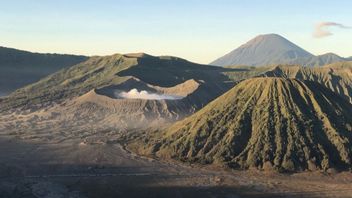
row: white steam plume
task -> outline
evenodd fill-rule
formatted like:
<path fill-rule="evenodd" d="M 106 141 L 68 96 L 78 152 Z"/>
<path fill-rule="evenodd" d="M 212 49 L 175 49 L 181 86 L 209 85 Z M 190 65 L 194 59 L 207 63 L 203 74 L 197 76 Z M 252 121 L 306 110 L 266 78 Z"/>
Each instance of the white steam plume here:
<path fill-rule="evenodd" d="M 172 95 L 163 94 L 151 93 L 147 92 L 149 91 L 141 90 L 140 92 L 136 89 L 131 89 L 130 91 L 126 92 L 125 91 L 119 92 L 115 92 L 115 96 L 120 97 L 118 98 L 136 99 L 155 100 L 174 100 L 181 99 L 184 97 Z"/>

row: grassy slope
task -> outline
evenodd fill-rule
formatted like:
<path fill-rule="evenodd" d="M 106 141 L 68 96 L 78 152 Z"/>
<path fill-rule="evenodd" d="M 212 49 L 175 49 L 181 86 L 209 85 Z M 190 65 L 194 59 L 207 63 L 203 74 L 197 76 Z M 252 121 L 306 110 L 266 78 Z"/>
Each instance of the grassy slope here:
<path fill-rule="evenodd" d="M 317 83 L 310 82 L 304 83 L 300 81 L 281 78 L 255 78 L 241 82 L 232 89 L 193 115 L 175 124 L 163 131 L 158 131 L 145 138 L 141 138 L 145 146 L 141 147 L 141 141 L 137 140 L 137 144 L 132 144 L 132 148 L 143 154 L 155 154 L 160 157 L 173 158 L 184 161 L 225 165 L 238 168 L 256 167 L 266 169 L 272 169 L 292 171 L 299 170 L 308 170 L 335 168 L 351 168 L 352 119 L 351 104 Z"/>
<path fill-rule="evenodd" d="M 7 110 L 19 107 L 31 108 L 37 105 L 43 105 L 60 102 L 66 99 L 75 97 L 86 93 L 92 89 L 121 83 L 126 80 L 130 76 L 136 77 L 149 84 L 166 87 L 177 85 L 187 80 L 193 79 L 202 83 L 202 88 L 198 94 L 200 100 L 207 101 L 211 100 L 220 95 L 229 89 L 234 85 L 233 80 L 226 74 L 244 71 L 241 69 L 234 69 L 195 64 L 179 58 L 171 57 L 155 57 L 143 54 L 137 55 L 125 55 L 115 54 L 115 55 L 100 57 L 91 57 L 86 61 L 67 69 L 62 70 L 47 77 L 38 82 L 18 90 L 8 97 L 1 99 L 0 110 Z M 207 97 L 205 100 L 201 97 Z"/>
<path fill-rule="evenodd" d="M 92 89 L 103 85 L 122 81 L 122 78 L 117 77 L 115 74 L 119 71 L 137 63 L 135 59 L 125 59 L 119 54 L 105 57 L 91 57 L 86 61 L 72 67 L 60 71 L 48 76 L 36 83 L 27 86 L 21 89 L 17 90 L 8 97 L 4 98 L 0 109 L 6 109 L 25 106 L 31 107 L 34 105 L 55 102 L 59 102 L 64 99 L 84 94 L 85 93 Z"/>
<path fill-rule="evenodd" d="M 37 81 L 44 77 L 61 69 L 69 67 L 83 61 L 88 58 L 84 56 L 80 56 L 61 54 L 47 54 L 33 53 L 25 51 L 15 49 L 0 47 L 0 94 L 2 93 L 4 95 L 10 93 L 16 89 Z"/>

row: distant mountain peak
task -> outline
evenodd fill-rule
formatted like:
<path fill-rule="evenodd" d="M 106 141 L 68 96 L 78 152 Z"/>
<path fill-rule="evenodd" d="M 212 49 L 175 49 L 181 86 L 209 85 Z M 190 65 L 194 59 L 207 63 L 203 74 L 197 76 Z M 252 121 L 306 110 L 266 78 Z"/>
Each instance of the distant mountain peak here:
<path fill-rule="evenodd" d="M 293 64 L 299 59 L 303 58 L 308 59 L 314 56 L 285 38 L 277 34 L 265 34 L 257 36 L 226 55 L 210 63 L 218 66 L 237 65 L 241 65 L 256 66 L 276 64 L 278 63 L 285 64 Z"/>
<path fill-rule="evenodd" d="M 282 36 L 278 34 L 270 33 L 272 34 L 265 34 L 259 35 L 255 37 L 239 47 L 227 54 L 221 57 L 210 63 L 210 64 L 220 66 L 242 65 L 253 66 L 278 65 L 276 64 L 289 64 L 306 66 L 310 66 L 323 65 L 347 60 L 335 54 L 331 53 L 324 54 L 319 56 L 315 56 Z"/>
<path fill-rule="evenodd" d="M 272 33 L 268 34 L 261 34 L 255 37 L 251 40 L 248 42 L 247 43 L 251 42 L 252 41 L 256 41 L 271 40 L 283 40 L 288 41 L 287 39 L 282 36 L 278 34 Z"/>

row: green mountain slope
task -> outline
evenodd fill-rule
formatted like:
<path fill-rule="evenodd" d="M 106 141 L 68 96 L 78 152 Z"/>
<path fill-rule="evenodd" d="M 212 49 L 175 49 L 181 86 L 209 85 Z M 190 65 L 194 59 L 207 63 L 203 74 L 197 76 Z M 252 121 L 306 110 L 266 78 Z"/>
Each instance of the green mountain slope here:
<path fill-rule="evenodd" d="M 126 55 L 116 54 L 115 55 L 100 57 L 92 57 L 87 60 L 67 69 L 62 70 L 47 77 L 38 82 L 18 90 L 9 96 L 1 99 L 0 110 L 8 110 L 19 107 L 22 108 L 39 108 L 54 102 L 56 103 L 85 94 L 93 89 L 109 86 L 117 85 L 131 78 L 132 76 L 148 84 L 165 87 L 172 87 L 192 79 L 202 84 L 201 89 L 197 90 L 199 94 L 197 98 L 194 102 L 197 106 L 201 107 L 211 100 L 220 95 L 232 87 L 235 82 L 223 73 L 239 72 L 243 69 L 234 69 L 203 65 L 192 63 L 180 58 L 170 57 L 156 57 L 144 54 L 130 54 Z"/>
<path fill-rule="evenodd" d="M 25 51 L 10 48 L 0 47 L 0 96 L 6 95 L 17 89 L 29 84 L 33 83 L 48 75 L 53 73 L 61 69 L 69 67 L 83 61 L 87 59 L 87 57 L 83 56 L 68 55 L 60 54 L 47 54 L 33 53 Z"/>
<path fill-rule="evenodd" d="M 21 134 L 23 138 L 38 138 L 53 139 L 95 136 L 107 132 L 122 134 L 131 130 L 153 127 L 160 128 L 166 124 L 180 119 L 193 113 L 230 89 L 236 83 L 236 79 L 241 79 L 247 76 L 252 76 L 258 74 L 255 70 L 236 68 L 226 68 L 197 64 L 175 57 L 156 57 L 145 54 L 116 54 L 111 56 L 97 57 L 91 57 L 86 61 L 48 76 L 40 81 L 18 90 L 7 97 L 0 99 L 0 130 L 9 134 Z M 149 98 L 128 98 L 121 96 L 121 93 L 128 94 L 132 89 L 134 94 L 149 93 Z M 235 75 L 243 72 L 247 74 Z M 157 97 L 168 97 L 163 99 Z"/>
<path fill-rule="evenodd" d="M 129 145 L 131 149 L 146 155 L 155 155 L 162 158 L 171 158 L 183 161 L 218 165 L 244 169 L 255 167 L 262 169 L 271 169 L 287 171 L 297 171 L 321 169 L 326 170 L 330 168 L 345 169 L 352 167 L 352 105 L 328 89 L 314 82 L 280 78 L 254 78 L 243 81 L 196 113 L 189 117 L 174 124 L 166 129 L 147 134 Z"/>

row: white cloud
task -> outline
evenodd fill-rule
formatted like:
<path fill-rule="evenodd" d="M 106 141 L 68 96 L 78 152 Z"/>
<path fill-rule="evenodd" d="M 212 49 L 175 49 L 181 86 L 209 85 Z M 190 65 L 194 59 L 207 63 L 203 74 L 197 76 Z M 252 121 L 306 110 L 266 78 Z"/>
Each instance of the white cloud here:
<path fill-rule="evenodd" d="M 115 96 L 120 97 L 118 98 L 136 99 L 155 100 L 174 100 L 180 99 L 184 98 L 180 96 L 170 95 L 164 94 L 150 93 L 147 91 L 143 90 L 139 91 L 136 89 L 131 89 L 130 91 L 126 92 L 125 91 L 121 92 L 115 92 Z"/>
<path fill-rule="evenodd" d="M 315 26 L 315 29 L 313 33 L 313 37 L 317 38 L 321 38 L 333 35 L 333 34 L 329 29 L 329 27 L 338 27 L 344 29 L 351 29 L 352 27 L 346 26 L 342 24 L 333 22 L 321 22 Z"/>

